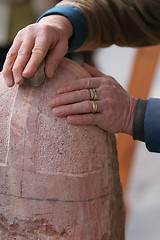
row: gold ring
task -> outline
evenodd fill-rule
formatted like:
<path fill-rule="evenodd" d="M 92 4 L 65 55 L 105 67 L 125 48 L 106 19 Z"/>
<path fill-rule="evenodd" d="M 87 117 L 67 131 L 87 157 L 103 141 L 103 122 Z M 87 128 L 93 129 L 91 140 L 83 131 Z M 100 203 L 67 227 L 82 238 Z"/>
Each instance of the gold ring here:
<path fill-rule="evenodd" d="M 93 100 L 94 96 L 94 94 L 93 89 L 88 89 L 90 97 L 89 100 Z"/>
<path fill-rule="evenodd" d="M 98 106 L 96 102 L 92 101 L 92 112 L 95 113 L 97 112 L 98 108 Z"/>
<path fill-rule="evenodd" d="M 93 101 L 94 99 L 94 101 L 98 99 L 98 94 L 96 90 L 94 89 L 92 89 L 94 93 Z"/>
<path fill-rule="evenodd" d="M 96 90 L 94 89 L 88 89 L 89 91 L 90 96 L 89 100 L 93 100 L 94 101 L 98 99 L 98 94 Z"/>

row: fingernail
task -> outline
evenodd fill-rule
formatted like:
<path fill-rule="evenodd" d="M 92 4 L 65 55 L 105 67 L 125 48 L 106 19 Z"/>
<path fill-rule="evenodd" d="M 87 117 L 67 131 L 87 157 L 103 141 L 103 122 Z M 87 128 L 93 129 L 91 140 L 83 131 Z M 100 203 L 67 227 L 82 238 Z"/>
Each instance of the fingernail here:
<path fill-rule="evenodd" d="M 62 110 L 59 108 L 54 108 L 53 111 L 54 114 L 57 115 L 61 115 L 62 114 Z"/>
<path fill-rule="evenodd" d="M 16 77 L 15 79 L 15 83 L 18 84 L 22 83 L 23 82 L 23 78 L 19 77 Z"/>
<path fill-rule="evenodd" d="M 22 74 L 23 77 L 28 78 L 32 76 L 33 74 L 29 71 L 26 69 L 25 69 Z"/>
<path fill-rule="evenodd" d="M 25 77 L 27 76 L 28 72 L 29 71 L 23 71 L 22 76 Z"/>
<path fill-rule="evenodd" d="M 12 83 L 14 82 L 10 80 L 11 79 L 5 78 L 6 85 L 9 87 L 11 87 L 15 84 Z"/>
<path fill-rule="evenodd" d="M 49 104 L 53 107 L 57 106 L 56 105 L 56 101 L 53 99 L 52 98 L 49 102 Z"/>

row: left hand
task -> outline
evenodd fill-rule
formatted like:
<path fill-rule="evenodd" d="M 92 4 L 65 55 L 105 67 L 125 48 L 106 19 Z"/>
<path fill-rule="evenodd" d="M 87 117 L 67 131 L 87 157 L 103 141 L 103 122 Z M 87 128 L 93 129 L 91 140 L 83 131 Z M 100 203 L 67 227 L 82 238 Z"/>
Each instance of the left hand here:
<path fill-rule="evenodd" d="M 100 72 L 94 68 L 86 64 L 83 64 L 83 67 L 89 72 L 92 77 L 90 78 L 82 79 L 67 83 L 59 87 L 58 91 L 58 95 L 53 97 L 50 104 L 54 108 L 53 111 L 54 115 L 58 117 L 67 117 L 67 121 L 71 124 L 80 125 L 84 124 L 95 125 L 99 127 L 112 133 L 118 133 L 123 132 L 132 135 L 133 118 L 136 104 L 137 100 L 126 92 L 116 80 L 110 76 L 105 75 Z M 90 95 L 93 91 L 89 92 L 89 89 L 96 89 L 97 99 L 93 101 Z"/>

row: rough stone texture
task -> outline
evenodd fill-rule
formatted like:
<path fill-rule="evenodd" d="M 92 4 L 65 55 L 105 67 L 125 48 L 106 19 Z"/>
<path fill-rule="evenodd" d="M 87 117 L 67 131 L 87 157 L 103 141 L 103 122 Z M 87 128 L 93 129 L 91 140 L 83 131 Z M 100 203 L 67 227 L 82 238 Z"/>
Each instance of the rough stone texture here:
<path fill-rule="evenodd" d="M 55 118 L 48 103 L 51 97 L 56 94 L 56 87 L 63 82 L 70 81 L 78 78 L 87 77 L 88 73 L 80 66 L 72 61 L 64 58 L 53 79 L 48 79 L 39 87 L 34 87 L 23 85 L 19 87 L 7 88 L 1 73 L 0 78 L 0 175 L 0 239 L 5 240 L 13 240 L 11 239 L 24 240 L 28 239 L 35 240 L 124 240 L 124 212 L 116 149 L 115 135 L 109 134 L 95 126 L 72 126 L 67 123 L 65 118 Z"/>

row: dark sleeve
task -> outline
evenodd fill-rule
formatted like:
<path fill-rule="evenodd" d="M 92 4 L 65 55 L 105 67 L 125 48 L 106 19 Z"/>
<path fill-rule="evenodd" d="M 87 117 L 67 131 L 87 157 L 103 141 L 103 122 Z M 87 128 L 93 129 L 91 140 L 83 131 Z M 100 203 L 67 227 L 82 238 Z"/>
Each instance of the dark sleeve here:
<path fill-rule="evenodd" d="M 144 138 L 146 145 L 147 149 L 152 152 L 155 152 L 160 153 L 160 99 L 158 98 L 150 98 L 148 101 L 145 114 L 144 125 Z"/>
<path fill-rule="evenodd" d="M 144 141 L 144 122 L 146 109 L 147 103 L 148 101 L 146 100 L 138 99 L 135 110 L 133 124 L 133 139 L 136 140 Z"/>
<path fill-rule="evenodd" d="M 155 152 L 160 153 L 160 99 L 158 98 L 149 98 L 151 99 L 147 100 L 138 99 L 137 104 L 135 110 L 133 124 L 133 139 L 136 140 L 144 141 L 148 150 L 151 152 Z"/>

